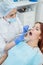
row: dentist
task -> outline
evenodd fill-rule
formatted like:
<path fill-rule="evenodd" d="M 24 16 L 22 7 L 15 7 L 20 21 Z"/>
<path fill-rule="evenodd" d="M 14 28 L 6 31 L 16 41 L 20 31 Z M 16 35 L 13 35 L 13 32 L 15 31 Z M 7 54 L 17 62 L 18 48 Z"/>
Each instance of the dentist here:
<path fill-rule="evenodd" d="M 23 27 L 19 19 L 16 14 L 17 13 L 17 9 L 16 8 L 12 3 L 4 1 L 4 2 L 1 3 L 0 8 L 0 12 L 2 15 L 0 19 L 0 32 L 3 37 L 7 43 L 8 42 L 9 42 L 15 38 L 16 36 L 17 35 L 22 32 L 23 28 Z"/>
<path fill-rule="evenodd" d="M 6 2 L 6 0 L 3 0 L 3 2 L 0 2 L 0 14 L 1 12 L 0 20 L 0 64 L 2 64 L 7 57 L 8 55 L 7 50 L 5 53 L 4 51 L 6 44 L 7 43 L 8 43 L 13 40 L 16 36 L 17 35 L 23 31 L 23 27 L 21 23 L 16 14 L 17 12 L 17 10 L 14 5 L 10 2 Z M 24 26 L 24 31 L 26 31 L 28 27 L 27 25 L 25 28 Z"/>

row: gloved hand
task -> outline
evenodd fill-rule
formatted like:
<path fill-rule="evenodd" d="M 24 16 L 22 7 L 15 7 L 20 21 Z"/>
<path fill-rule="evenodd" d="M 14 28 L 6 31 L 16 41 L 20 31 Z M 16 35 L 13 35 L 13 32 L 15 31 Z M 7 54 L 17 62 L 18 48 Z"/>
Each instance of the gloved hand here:
<path fill-rule="evenodd" d="M 22 34 L 18 36 L 14 41 L 16 45 L 24 40 L 24 34 Z"/>
<path fill-rule="evenodd" d="M 23 33 L 24 33 L 28 32 L 29 26 L 30 25 L 27 25 L 23 27 Z"/>
<path fill-rule="evenodd" d="M 23 27 L 23 33 L 20 33 L 22 34 L 18 36 L 14 41 L 16 45 L 24 40 L 25 33 L 28 31 L 29 26 L 27 25 Z"/>

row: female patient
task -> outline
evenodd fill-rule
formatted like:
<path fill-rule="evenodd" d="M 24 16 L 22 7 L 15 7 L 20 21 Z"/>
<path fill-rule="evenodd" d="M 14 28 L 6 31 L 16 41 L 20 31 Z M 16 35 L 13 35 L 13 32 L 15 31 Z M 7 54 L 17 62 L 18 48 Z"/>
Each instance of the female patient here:
<path fill-rule="evenodd" d="M 5 50 L 5 51 L 8 50 L 9 50 L 9 56 L 8 57 L 5 61 L 4 64 L 7 65 L 39 65 L 43 63 L 42 60 L 43 62 L 43 57 L 42 59 L 43 55 L 43 23 L 39 22 L 38 22 L 36 23 L 35 23 L 34 27 L 29 31 L 28 32 L 24 37 L 24 34 L 23 33 L 17 38 L 12 42 L 6 45 Z M 9 49 L 12 47 L 13 47 L 10 51 Z M 16 45 L 15 47 L 12 46 Z M 26 41 L 23 41 L 24 40 Z M 11 61 L 11 62 L 10 63 L 10 61 Z"/>

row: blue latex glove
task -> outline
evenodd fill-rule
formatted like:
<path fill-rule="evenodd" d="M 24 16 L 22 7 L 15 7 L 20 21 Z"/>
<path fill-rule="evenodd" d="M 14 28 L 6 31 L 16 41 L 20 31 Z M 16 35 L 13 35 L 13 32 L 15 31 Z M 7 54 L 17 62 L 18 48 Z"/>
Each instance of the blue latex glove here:
<path fill-rule="evenodd" d="M 29 26 L 30 25 L 27 25 L 23 27 L 23 33 L 24 33 L 28 32 Z"/>
<path fill-rule="evenodd" d="M 14 41 L 16 45 L 24 40 L 24 34 L 22 34 L 18 36 Z"/>
<path fill-rule="evenodd" d="M 29 31 L 28 30 L 29 26 L 27 25 L 23 27 L 23 33 L 20 33 L 22 34 L 18 36 L 14 41 L 16 45 L 24 40 L 25 33 Z"/>

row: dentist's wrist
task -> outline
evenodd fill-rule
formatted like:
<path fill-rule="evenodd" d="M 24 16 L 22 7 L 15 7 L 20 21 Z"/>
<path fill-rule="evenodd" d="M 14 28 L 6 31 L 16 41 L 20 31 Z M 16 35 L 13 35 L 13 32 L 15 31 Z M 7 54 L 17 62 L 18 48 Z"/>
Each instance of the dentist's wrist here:
<path fill-rule="evenodd" d="M 16 45 L 23 41 L 24 39 L 24 34 L 21 34 L 21 35 L 17 37 L 14 41 Z"/>

